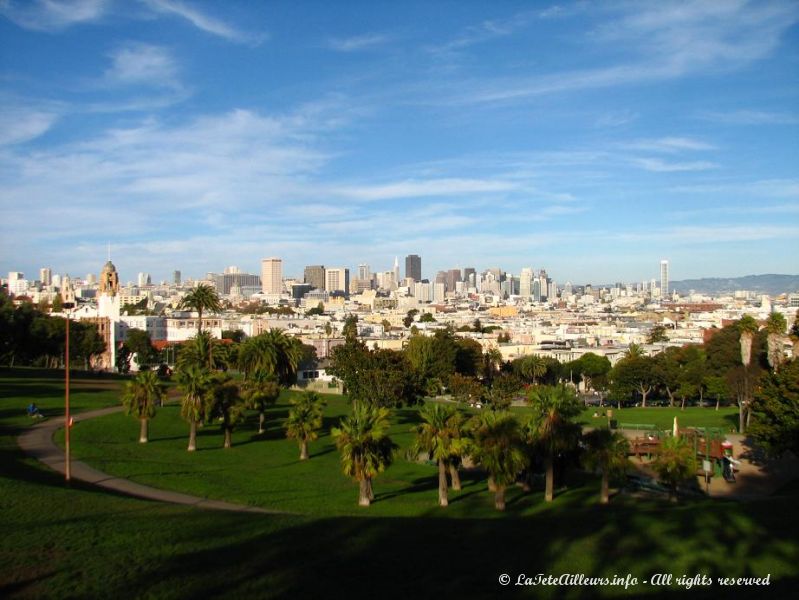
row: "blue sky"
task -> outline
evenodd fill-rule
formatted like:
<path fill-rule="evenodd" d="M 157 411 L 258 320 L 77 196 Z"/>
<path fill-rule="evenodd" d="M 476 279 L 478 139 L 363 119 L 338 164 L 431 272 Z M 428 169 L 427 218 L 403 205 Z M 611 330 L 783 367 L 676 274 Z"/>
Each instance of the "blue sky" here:
<path fill-rule="evenodd" d="M 203 2 L 187 0 L 0 0 L 0 273 L 18 269 L 34 279 L 43 265 L 77 277 L 101 269 L 108 241 L 124 282 L 146 270 L 157 280 L 169 279 L 174 268 L 194 277 L 232 265 L 257 273 L 260 257 L 282 256 L 286 275 L 300 275 L 305 264 L 390 269 L 395 255 L 421 254 L 425 277 L 456 266 L 546 269 L 559 282 L 638 281 L 658 276 L 659 260 L 669 258 L 673 279 L 799 271 L 799 2 L 543 2 Z"/>

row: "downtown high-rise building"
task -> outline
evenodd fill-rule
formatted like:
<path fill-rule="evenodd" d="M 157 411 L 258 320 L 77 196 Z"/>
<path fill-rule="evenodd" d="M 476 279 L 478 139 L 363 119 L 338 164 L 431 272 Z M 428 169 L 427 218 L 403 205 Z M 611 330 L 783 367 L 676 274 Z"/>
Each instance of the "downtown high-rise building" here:
<path fill-rule="evenodd" d="M 660 293 L 662 298 L 668 297 L 669 292 L 669 264 L 668 260 L 660 260 Z"/>
<path fill-rule="evenodd" d="M 329 292 L 341 292 L 345 294 L 349 293 L 349 269 L 345 268 L 329 268 L 325 270 L 325 290 Z"/>
<path fill-rule="evenodd" d="M 476 287 L 476 269 L 473 267 L 465 267 L 463 270 L 463 280 L 465 283 L 465 287 Z"/>
<path fill-rule="evenodd" d="M 325 269 L 324 265 L 310 265 L 305 267 L 304 272 L 304 283 L 310 284 L 313 289 L 321 290 L 325 290 Z"/>
<path fill-rule="evenodd" d="M 519 295 L 523 297 L 530 297 L 532 293 L 533 268 L 526 267 L 521 269 L 519 280 L 519 286 L 520 288 Z"/>
<path fill-rule="evenodd" d="M 52 285 L 52 270 L 49 268 L 40 268 L 40 276 L 39 278 L 43 286 L 48 286 Z"/>
<path fill-rule="evenodd" d="M 421 257 L 414 254 L 406 256 L 405 261 L 405 277 L 413 279 L 415 283 L 422 280 Z"/>
<path fill-rule="evenodd" d="M 462 281 L 461 270 L 458 268 L 448 270 L 446 276 L 446 287 L 447 291 L 452 292 L 456 291 L 456 283 Z"/>
<path fill-rule="evenodd" d="M 177 286 L 181 285 L 182 279 L 182 275 L 180 270 L 174 270 L 173 273 L 173 284 Z"/>
<path fill-rule="evenodd" d="M 283 290 L 282 274 L 282 259 L 274 257 L 270 257 L 261 260 L 261 278 L 262 292 L 265 294 L 281 294 Z"/>

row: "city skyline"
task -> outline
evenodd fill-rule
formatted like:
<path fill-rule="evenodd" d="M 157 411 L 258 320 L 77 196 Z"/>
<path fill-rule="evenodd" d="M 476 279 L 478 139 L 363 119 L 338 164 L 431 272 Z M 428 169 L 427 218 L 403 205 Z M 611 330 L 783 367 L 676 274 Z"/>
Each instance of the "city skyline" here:
<path fill-rule="evenodd" d="M 374 272 L 390 270 L 395 256 L 420 255 L 425 279 L 454 267 L 501 268 L 517 275 L 524 267 L 545 268 L 561 283 L 659 280 L 658 261 L 669 259 L 669 279 L 796 272 L 799 213 L 797 78 L 799 5 L 793 2 L 540 4 L 406 3 L 402 9 L 302 2 L 290 7 L 248 2 L 94 1 L 0 4 L 0 110 L 0 189 L 4 226 L 0 242 L 0 272 L 21 271 L 32 280 L 42 267 L 79 277 L 100 271 L 110 239 L 114 262 L 126 281 L 148 272 L 154 281 L 171 280 L 174 269 L 195 280 L 230 265 L 258 274 L 262 257 L 282 257 L 284 275 L 301 277 L 305 266 L 318 264 L 351 269 L 368 262 Z"/>

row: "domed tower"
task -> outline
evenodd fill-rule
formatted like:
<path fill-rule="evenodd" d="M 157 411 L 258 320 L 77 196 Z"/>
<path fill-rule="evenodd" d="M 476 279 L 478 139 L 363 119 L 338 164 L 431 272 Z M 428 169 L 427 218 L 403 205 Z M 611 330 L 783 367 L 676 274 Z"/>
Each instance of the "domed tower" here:
<path fill-rule="evenodd" d="M 104 266 L 100 274 L 99 289 L 101 295 L 116 296 L 119 290 L 119 277 L 116 268 L 113 263 L 109 260 Z"/>

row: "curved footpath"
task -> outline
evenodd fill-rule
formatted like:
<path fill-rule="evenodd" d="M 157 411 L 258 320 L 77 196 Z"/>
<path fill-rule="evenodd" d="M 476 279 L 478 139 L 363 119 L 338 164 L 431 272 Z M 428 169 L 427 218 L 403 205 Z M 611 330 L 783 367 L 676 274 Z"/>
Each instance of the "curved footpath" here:
<path fill-rule="evenodd" d="M 291 513 L 213 500 L 155 488 L 136 483 L 127 479 L 115 477 L 99 471 L 80 461 L 71 460 L 71 477 L 115 492 L 140 498 L 207 509 L 266 514 L 291 514 Z M 65 453 L 55 444 L 53 437 L 56 431 L 64 426 L 63 418 L 50 418 L 33 426 L 17 438 L 18 444 L 25 453 L 43 463 L 52 469 L 62 474 L 65 470 Z M 122 407 L 116 406 L 72 415 L 73 421 L 78 422 L 122 411 Z"/>

